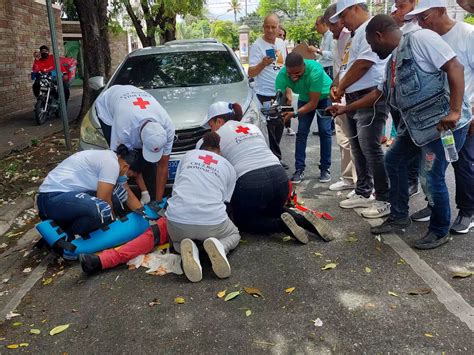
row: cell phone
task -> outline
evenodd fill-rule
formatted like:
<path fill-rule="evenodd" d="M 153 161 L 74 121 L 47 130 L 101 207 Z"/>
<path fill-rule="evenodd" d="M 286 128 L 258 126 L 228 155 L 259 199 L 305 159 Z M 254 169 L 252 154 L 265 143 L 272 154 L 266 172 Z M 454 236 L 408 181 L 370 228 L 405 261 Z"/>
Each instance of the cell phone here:
<path fill-rule="evenodd" d="M 270 58 L 276 59 L 276 56 L 275 49 L 271 48 L 273 49 L 266 49 L 266 56 L 268 57 L 272 57 Z"/>

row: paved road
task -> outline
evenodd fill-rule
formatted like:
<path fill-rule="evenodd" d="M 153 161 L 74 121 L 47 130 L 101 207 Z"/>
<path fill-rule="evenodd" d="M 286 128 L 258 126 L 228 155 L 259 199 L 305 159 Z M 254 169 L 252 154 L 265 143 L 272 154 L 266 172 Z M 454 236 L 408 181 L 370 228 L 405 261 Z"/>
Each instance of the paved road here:
<path fill-rule="evenodd" d="M 141 269 L 133 271 L 120 268 L 86 278 L 77 265 L 67 265 L 63 274 L 57 266 L 49 267 L 43 278 L 53 277 L 53 282 L 47 285 L 37 282 L 15 309 L 22 315 L 0 325 L 0 345 L 25 342 L 30 344 L 21 350 L 35 353 L 202 353 L 269 353 L 276 354 L 299 353 L 445 353 L 474 354 L 474 293 L 473 278 L 451 279 L 451 273 L 461 270 L 474 270 L 474 233 L 454 237 L 450 243 L 434 251 L 414 251 L 408 245 L 423 234 L 425 223 L 415 225 L 403 236 L 390 235 L 379 240 L 370 234 L 370 224 L 354 211 L 342 211 L 336 203 L 343 197 L 327 190 L 327 185 L 317 182 L 318 137 L 310 136 L 308 167 L 313 167 L 297 190 L 307 206 L 330 212 L 335 217 L 332 223 L 337 239 L 327 244 L 314 236 L 306 247 L 292 241 L 284 242 L 281 235 L 265 236 L 243 235 L 244 242 L 230 255 L 233 275 L 228 280 L 219 280 L 210 272 L 209 262 L 204 262 L 204 280 L 193 285 L 182 276 L 168 275 L 161 277 L 148 275 Z M 16 256 L 17 273 L 0 290 L 11 288 L 12 292 L 0 298 L 2 306 L 13 298 L 22 283 L 31 277 L 20 272 L 32 259 Z M 216 297 L 217 292 L 240 290 L 245 287 L 256 287 L 262 291 L 264 298 L 254 298 L 244 293 L 227 303 Z M 294 137 L 284 137 L 285 159 L 292 164 Z M 54 336 L 48 334 L 49 329 L 62 324 L 71 324 L 65 332 Z M 431 293 L 424 295 L 408 295 L 409 290 L 431 287 Z M 414 210 L 425 205 L 421 193 L 410 202 Z M 335 147 L 333 174 L 337 175 L 339 166 L 337 150 Z M 330 261 L 338 264 L 333 270 L 320 270 Z M 183 297 L 187 303 L 179 305 L 174 303 L 175 297 Z M 41 335 L 29 334 L 31 328 L 41 329 Z M 148 305 L 156 297 L 161 303 L 152 307 Z M 290 295 L 284 290 L 291 287 L 296 288 Z M 452 191 L 453 177 L 450 171 L 449 182 Z M 357 241 L 347 242 L 350 233 Z M 319 317 L 323 326 L 314 326 Z M 45 257 L 35 252 L 39 260 Z M 15 321 L 23 324 L 14 326 Z"/>

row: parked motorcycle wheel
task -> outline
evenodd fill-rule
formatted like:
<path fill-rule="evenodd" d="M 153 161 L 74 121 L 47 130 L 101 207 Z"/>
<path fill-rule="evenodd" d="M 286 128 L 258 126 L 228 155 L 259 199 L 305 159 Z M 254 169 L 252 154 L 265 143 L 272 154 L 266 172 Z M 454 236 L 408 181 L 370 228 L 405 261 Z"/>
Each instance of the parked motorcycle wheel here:
<path fill-rule="evenodd" d="M 49 110 L 47 110 L 43 112 L 43 108 L 46 102 L 42 99 L 38 99 L 35 105 L 35 119 L 38 125 L 41 125 L 46 122 L 49 118 L 50 113 Z"/>

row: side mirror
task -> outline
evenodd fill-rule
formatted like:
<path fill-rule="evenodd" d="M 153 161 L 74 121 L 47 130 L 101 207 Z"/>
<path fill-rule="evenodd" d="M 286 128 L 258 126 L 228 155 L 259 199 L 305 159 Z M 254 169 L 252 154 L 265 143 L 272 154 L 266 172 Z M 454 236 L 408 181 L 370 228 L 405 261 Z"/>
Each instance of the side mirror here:
<path fill-rule="evenodd" d="M 100 91 L 105 86 L 104 77 L 100 76 L 97 76 L 89 78 L 88 83 L 89 88 L 95 91 Z"/>

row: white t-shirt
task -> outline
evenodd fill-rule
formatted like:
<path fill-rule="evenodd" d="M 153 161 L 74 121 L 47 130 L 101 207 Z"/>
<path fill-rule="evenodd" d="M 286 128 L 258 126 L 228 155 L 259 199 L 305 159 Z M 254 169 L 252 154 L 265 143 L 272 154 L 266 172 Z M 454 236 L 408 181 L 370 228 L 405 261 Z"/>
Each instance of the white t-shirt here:
<path fill-rule="evenodd" d="M 276 78 L 280 70 L 284 65 L 287 53 L 285 42 L 281 38 L 276 38 L 275 44 L 268 43 L 262 38 L 258 38 L 250 48 L 249 66 L 254 66 L 260 63 L 263 58 L 267 56 L 266 51 L 268 49 L 275 49 L 276 60 L 271 64 L 265 67 L 255 78 L 255 93 L 265 96 L 275 96 L 275 84 Z"/>
<path fill-rule="evenodd" d="M 233 121 L 228 121 L 216 131 L 221 138 L 220 145 L 222 155 L 233 165 L 239 177 L 250 171 L 266 167 L 280 164 L 278 158 L 271 152 L 266 143 L 264 136 L 258 127 L 252 124 Z"/>
<path fill-rule="evenodd" d="M 347 65 L 344 65 L 344 60 L 340 70 L 339 79 L 342 79 L 343 77 L 350 69 L 356 60 L 367 60 L 374 63 L 371 67 L 358 81 L 346 88 L 346 94 L 376 86 L 384 81 L 385 66 L 388 59 L 381 60 L 376 53 L 372 51 L 371 47 L 366 40 L 366 28 L 370 20 L 370 19 L 355 30 L 351 43 L 348 55 L 348 60 Z"/>
<path fill-rule="evenodd" d="M 233 167 L 224 157 L 209 151 L 196 149 L 186 153 L 178 166 L 172 196 L 168 201 L 168 207 L 166 211 L 166 217 L 170 220 L 178 223 L 196 225 L 217 225 L 228 219 L 224 202 L 230 202 L 236 182 L 236 173 Z"/>
<path fill-rule="evenodd" d="M 120 171 L 117 155 L 112 150 L 89 150 L 77 152 L 63 161 L 49 173 L 39 188 L 39 193 L 58 192 L 73 192 L 97 191 L 98 181 L 115 185 L 117 181 Z"/>
<path fill-rule="evenodd" d="M 165 145 L 163 155 L 170 155 L 175 135 L 175 128 L 167 112 L 152 95 L 145 91 L 131 85 L 116 85 L 111 87 L 101 94 L 96 102 L 96 108 L 98 117 L 106 124 L 112 127 L 111 132 L 111 140 L 110 149 L 115 150 L 120 144 L 124 144 L 128 148 L 141 149 L 143 145 L 140 136 L 140 130 L 143 124 L 147 121 L 155 121 L 159 123 L 167 133 L 167 144 Z"/>
<path fill-rule="evenodd" d="M 464 67 L 465 89 L 465 96 L 472 102 L 474 102 L 474 26 L 463 22 L 456 22 L 453 28 L 445 34 L 440 37 L 451 47 L 456 54 L 457 58 Z"/>

